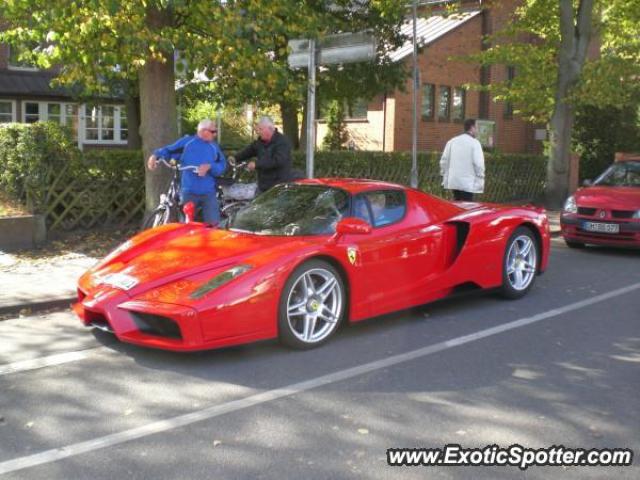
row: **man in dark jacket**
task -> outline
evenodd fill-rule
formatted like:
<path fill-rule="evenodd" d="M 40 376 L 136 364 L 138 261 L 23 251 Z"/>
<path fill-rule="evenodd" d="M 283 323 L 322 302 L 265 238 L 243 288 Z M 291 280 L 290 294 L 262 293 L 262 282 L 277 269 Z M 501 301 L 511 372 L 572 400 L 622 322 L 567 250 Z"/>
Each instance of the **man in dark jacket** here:
<path fill-rule="evenodd" d="M 269 117 L 262 117 L 257 125 L 259 138 L 242 150 L 234 157 L 229 158 L 229 162 L 240 162 L 254 157 L 257 159 L 246 164 L 249 171 L 257 170 L 257 175 L 259 194 L 279 183 L 290 181 L 292 177 L 292 149 L 290 141 L 283 135 L 276 130 L 273 120 Z"/>

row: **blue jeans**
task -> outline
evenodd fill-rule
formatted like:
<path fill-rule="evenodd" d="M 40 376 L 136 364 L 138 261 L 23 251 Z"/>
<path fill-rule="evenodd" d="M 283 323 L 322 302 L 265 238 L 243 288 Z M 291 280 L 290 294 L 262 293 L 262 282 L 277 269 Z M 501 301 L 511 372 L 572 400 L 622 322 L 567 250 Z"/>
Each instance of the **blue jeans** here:
<path fill-rule="evenodd" d="M 215 192 L 204 194 L 196 194 L 189 192 L 182 192 L 181 197 L 183 205 L 189 202 L 194 202 L 196 209 L 196 213 L 200 207 L 202 211 L 203 222 L 214 225 L 218 224 L 220 221 L 220 214 L 219 207 Z"/>

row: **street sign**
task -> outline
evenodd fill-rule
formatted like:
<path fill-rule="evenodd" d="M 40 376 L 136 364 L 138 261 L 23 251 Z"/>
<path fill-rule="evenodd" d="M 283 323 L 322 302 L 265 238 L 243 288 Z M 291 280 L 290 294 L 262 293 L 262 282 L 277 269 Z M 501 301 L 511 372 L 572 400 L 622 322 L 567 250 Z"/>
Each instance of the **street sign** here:
<path fill-rule="evenodd" d="M 356 33 L 346 33 L 327 36 L 319 43 L 317 50 L 318 65 L 341 64 L 375 60 L 376 52 L 376 41 L 372 34 L 365 32 L 358 32 Z M 292 51 L 288 58 L 288 63 L 291 68 L 307 68 L 309 63 L 309 46 L 310 42 L 308 39 L 290 40 L 289 45 Z"/>
<path fill-rule="evenodd" d="M 376 46 L 375 38 L 368 32 L 335 34 L 326 37 L 317 45 L 315 39 L 300 39 L 288 41 L 292 51 L 288 58 L 290 68 L 307 68 L 309 73 L 308 78 L 307 105 L 307 143 L 306 148 L 307 178 L 313 178 L 314 166 L 315 134 L 315 101 L 316 73 L 317 65 L 339 64 L 375 60 Z"/>

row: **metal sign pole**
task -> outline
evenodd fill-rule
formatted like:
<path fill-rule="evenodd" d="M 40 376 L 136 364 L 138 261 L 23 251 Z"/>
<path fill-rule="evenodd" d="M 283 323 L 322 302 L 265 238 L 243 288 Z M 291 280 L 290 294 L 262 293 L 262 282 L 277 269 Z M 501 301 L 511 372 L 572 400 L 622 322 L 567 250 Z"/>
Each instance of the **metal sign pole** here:
<path fill-rule="evenodd" d="M 413 115 L 412 138 L 412 164 L 410 184 L 412 188 L 417 188 L 418 184 L 417 155 L 417 138 L 418 116 L 418 100 L 419 76 L 417 58 L 417 0 L 413 0 Z"/>
<path fill-rule="evenodd" d="M 314 178 L 314 169 L 315 133 L 315 94 L 316 72 L 316 44 L 314 39 L 309 39 L 309 46 L 308 79 L 307 108 L 307 131 L 306 154 L 306 168 L 307 178 Z"/>

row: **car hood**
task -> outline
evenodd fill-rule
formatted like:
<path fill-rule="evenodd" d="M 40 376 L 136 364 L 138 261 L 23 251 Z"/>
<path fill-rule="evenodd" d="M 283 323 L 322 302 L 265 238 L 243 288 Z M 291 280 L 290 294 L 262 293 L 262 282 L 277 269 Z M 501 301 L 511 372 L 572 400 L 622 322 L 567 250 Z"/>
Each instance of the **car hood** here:
<path fill-rule="evenodd" d="M 636 187 L 615 187 L 595 186 L 580 189 L 574 195 L 578 206 L 622 210 L 635 210 L 640 209 L 640 188 Z"/>
<path fill-rule="evenodd" d="M 243 262 L 259 265 L 288 254 L 302 250 L 309 245 L 322 243 L 323 239 L 314 237 L 298 237 L 264 236 L 203 227 L 183 230 L 177 235 L 161 235 L 161 238 L 153 238 L 141 243 L 134 238 L 131 247 L 95 266 L 81 278 L 80 285 L 87 290 L 102 283 L 108 283 L 123 289 L 131 296 L 135 296 L 143 292 L 186 277 L 213 270 L 223 270 Z"/>

